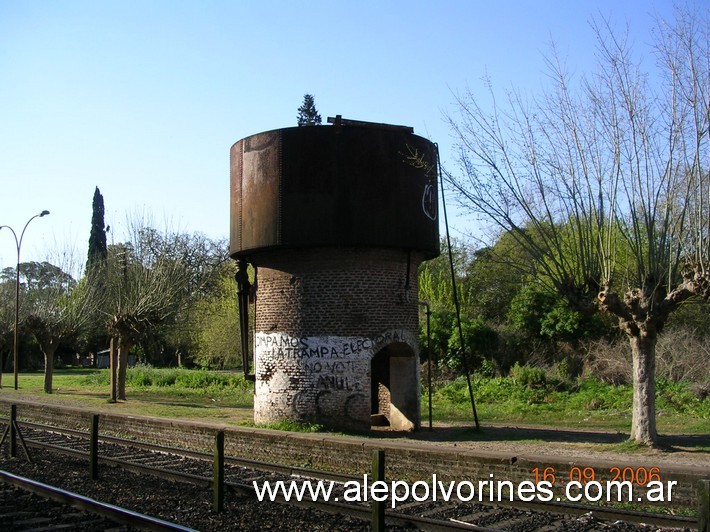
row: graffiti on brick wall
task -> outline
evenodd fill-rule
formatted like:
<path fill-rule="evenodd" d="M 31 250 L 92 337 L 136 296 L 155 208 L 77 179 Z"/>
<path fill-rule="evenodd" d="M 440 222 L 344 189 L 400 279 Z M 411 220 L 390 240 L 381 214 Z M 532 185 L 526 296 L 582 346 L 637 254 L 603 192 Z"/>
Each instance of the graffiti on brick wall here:
<path fill-rule="evenodd" d="M 296 337 L 283 333 L 259 333 L 255 334 L 256 386 L 255 410 L 263 404 L 265 408 L 291 412 L 300 418 L 311 418 L 344 416 L 356 420 L 369 420 L 370 410 L 370 363 L 373 355 L 387 345 L 396 342 L 403 342 L 412 346 L 416 345 L 416 336 L 411 332 L 401 329 L 393 329 L 371 337 L 340 337 L 336 336 Z"/>
<path fill-rule="evenodd" d="M 383 346 L 393 342 L 407 342 L 406 331 L 399 329 L 394 329 L 383 333 L 373 338 L 333 337 L 329 336 L 313 337 L 294 337 L 281 333 L 256 333 L 255 338 L 255 351 L 267 358 L 285 359 L 294 359 L 313 358 L 330 359 L 347 357 L 365 352 L 371 355 L 380 350 Z"/>

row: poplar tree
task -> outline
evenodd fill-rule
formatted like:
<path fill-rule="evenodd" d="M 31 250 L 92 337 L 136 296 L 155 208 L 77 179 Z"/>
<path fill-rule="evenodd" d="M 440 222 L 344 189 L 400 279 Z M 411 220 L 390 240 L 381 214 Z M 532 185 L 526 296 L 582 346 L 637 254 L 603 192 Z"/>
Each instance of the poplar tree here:
<path fill-rule="evenodd" d="M 91 227 L 88 248 L 88 254 L 86 268 L 88 270 L 98 262 L 104 261 L 107 256 L 107 250 L 106 231 L 104 219 L 104 202 L 103 197 L 98 187 L 96 187 L 93 198 L 92 205 L 92 212 Z"/>

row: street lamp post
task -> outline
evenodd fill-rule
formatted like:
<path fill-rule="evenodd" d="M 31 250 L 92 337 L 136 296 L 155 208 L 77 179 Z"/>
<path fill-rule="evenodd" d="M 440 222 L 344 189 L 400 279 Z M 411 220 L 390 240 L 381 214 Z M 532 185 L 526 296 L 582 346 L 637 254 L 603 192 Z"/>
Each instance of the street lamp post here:
<path fill-rule="evenodd" d="M 12 227 L 6 225 L 0 226 L 0 229 L 6 228 L 11 231 L 15 239 L 17 253 L 16 276 L 15 309 L 15 319 L 14 336 L 13 353 L 14 385 L 14 389 L 18 390 L 18 371 L 19 367 L 18 344 L 19 312 L 19 297 L 20 275 L 20 256 L 21 246 L 25 231 L 32 220 L 38 217 L 42 217 L 50 214 L 48 210 L 43 210 L 42 212 L 31 217 L 26 223 L 18 239 L 17 235 Z M 3 368 L 0 365 L 0 387 L 2 387 L 2 372 Z"/>

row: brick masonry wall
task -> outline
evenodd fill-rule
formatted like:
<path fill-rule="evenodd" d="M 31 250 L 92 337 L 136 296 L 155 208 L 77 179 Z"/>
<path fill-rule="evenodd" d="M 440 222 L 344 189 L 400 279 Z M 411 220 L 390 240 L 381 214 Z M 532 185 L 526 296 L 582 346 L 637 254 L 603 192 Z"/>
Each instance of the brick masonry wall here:
<path fill-rule="evenodd" d="M 402 250 L 374 249 L 329 249 L 279 250 L 261 253 L 251 258 L 257 269 L 255 356 L 255 423 L 268 423 L 286 420 L 313 422 L 344 429 L 369 429 L 371 414 L 371 360 L 376 353 L 390 344 L 407 344 L 412 367 L 418 368 L 418 299 L 417 270 L 422 258 Z M 415 428 L 419 423 L 417 370 L 410 372 L 413 378 L 408 405 L 391 421 L 403 429 Z"/>
<path fill-rule="evenodd" d="M 404 440 L 396 442 L 336 435 L 291 433 L 265 429 L 247 428 L 115 414 L 100 414 L 100 434 L 117 436 L 198 451 L 212 453 L 216 432 L 225 431 L 225 453 L 230 456 L 294 466 L 361 475 L 370 472 L 373 450 L 384 449 L 386 454 L 386 477 L 391 480 L 430 481 L 435 473 L 440 481 L 486 481 L 491 478 L 515 482 L 534 481 L 536 467 L 540 473 L 548 468 L 554 470 L 556 495 L 563 495 L 562 484 L 577 472 L 575 468 L 593 468 L 598 481 L 612 480 L 615 468 L 650 469 L 658 465 L 652 458 L 630 457 L 622 463 L 598 460 L 568 459 L 561 455 L 541 456 L 533 454 L 513 456 L 505 453 L 482 452 L 469 448 L 457 448 L 455 444 L 435 445 Z M 91 412 L 81 409 L 17 402 L 18 420 L 89 431 Z M 699 480 L 710 478 L 710 467 L 673 466 L 660 468 L 661 481 L 677 481 L 673 491 L 673 506 L 696 509 L 697 505 L 697 485 Z M 9 412 L 11 402 L 0 398 L 0 412 Z"/>
<path fill-rule="evenodd" d="M 260 332 L 283 332 L 295 337 L 324 336 L 349 336 L 372 337 L 395 327 L 416 331 L 418 326 L 418 295 L 417 272 L 421 257 L 402 250 L 376 249 L 328 249 L 282 250 L 261 253 L 251 258 L 258 269 L 256 323 L 256 330 Z"/>

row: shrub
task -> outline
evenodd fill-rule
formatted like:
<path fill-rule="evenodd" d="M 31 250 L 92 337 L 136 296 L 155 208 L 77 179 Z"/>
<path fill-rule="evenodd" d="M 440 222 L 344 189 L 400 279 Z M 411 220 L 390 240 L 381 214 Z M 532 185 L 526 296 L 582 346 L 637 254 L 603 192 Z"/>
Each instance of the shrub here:
<path fill-rule="evenodd" d="M 251 384 L 247 382 L 238 374 L 222 373 L 206 370 L 191 370 L 175 368 L 156 368 L 146 364 L 140 364 L 127 369 L 126 379 L 128 385 L 136 387 L 169 387 L 174 386 L 188 389 L 217 391 L 224 390 L 251 390 Z M 84 382 L 90 385 L 102 386 L 110 384 L 110 375 L 109 370 L 102 370 L 86 376 Z"/>
<path fill-rule="evenodd" d="M 84 376 L 81 380 L 82 384 L 85 384 L 89 386 L 106 386 L 110 385 L 110 375 L 108 371 L 104 370 L 100 370 Z"/>
<path fill-rule="evenodd" d="M 545 372 L 542 368 L 524 365 L 517 363 L 510 369 L 510 376 L 516 384 L 528 387 L 541 387 L 545 386 L 547 379 Z"/>
<path fill-rule="evenodd" d="M 496 352 L 498 345 L 498 335 L 496 331 L 485 323 L 481 318 L 471 319 L 462 316 L 460 333 L 455 319 L 452 326 L 448 343 L 448 350 L 445 363 L 451 368 L 461 372 L 464 368 L 461 352 L 466 354 L 469 368 L 474 368 L 480 365 L 480 361 L 486 358 L 490 359 Z M 461 345 L 461 336 L 463 336 L 464 346 Z"/>

